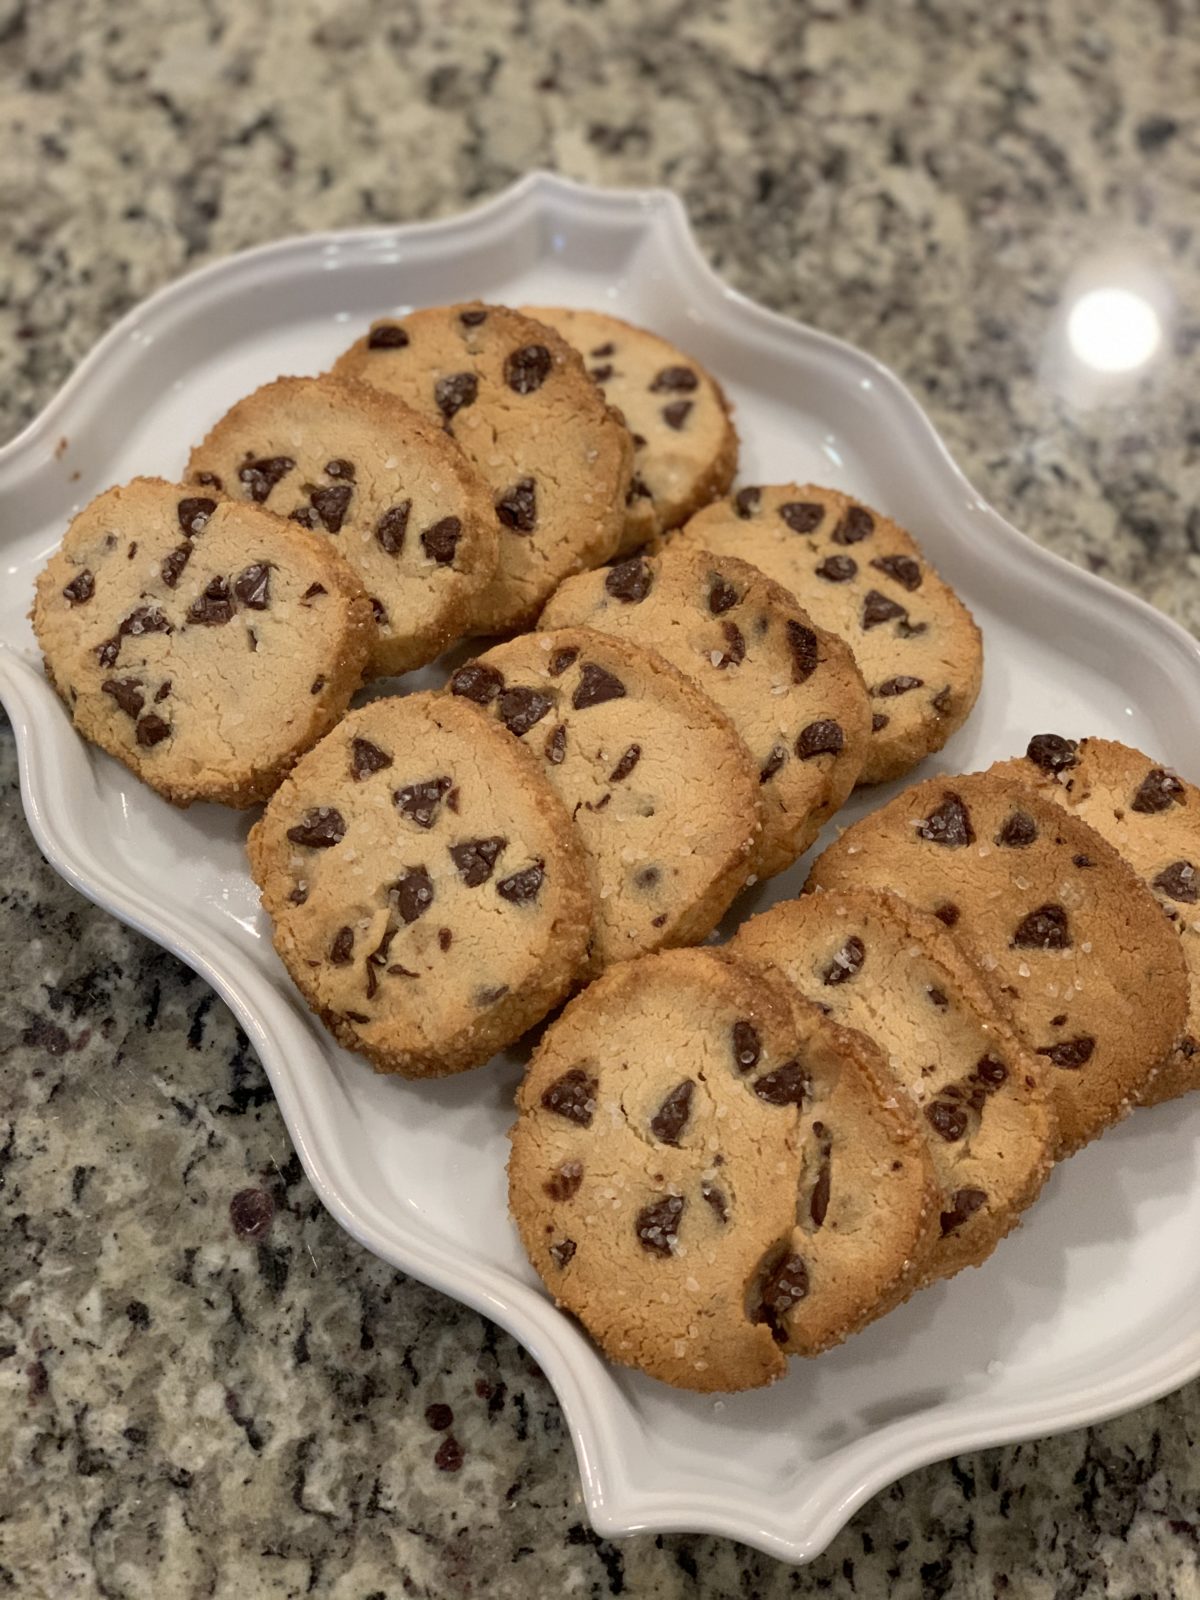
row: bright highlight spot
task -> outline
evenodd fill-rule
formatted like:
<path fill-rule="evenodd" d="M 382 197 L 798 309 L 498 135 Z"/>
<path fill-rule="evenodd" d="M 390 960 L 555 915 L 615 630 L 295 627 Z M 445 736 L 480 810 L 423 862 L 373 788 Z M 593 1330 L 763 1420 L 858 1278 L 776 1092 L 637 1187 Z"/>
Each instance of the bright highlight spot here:
<path fill-rule="evenodd" d="M 1131 371 L 1145 364 L 1157 351 L 1163 335 L 1160 320 L 1155 308 L 1141 295 L 1121 288 L 1100 288 L 1083 293 L 1070 311 L 1067 323 L 1068 340 L 1075 354 L 1083 363 L 1097 371 L 1114 373 Z"/>

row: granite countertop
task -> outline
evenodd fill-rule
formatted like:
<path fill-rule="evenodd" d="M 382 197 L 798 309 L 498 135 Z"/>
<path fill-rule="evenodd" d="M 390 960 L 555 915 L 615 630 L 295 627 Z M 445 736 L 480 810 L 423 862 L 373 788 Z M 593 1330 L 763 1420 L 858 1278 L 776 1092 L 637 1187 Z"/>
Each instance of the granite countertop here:
<path fill-rule="evenodd" d="M 975 484 L 1031 535 L 1200 628 L 1200 425 L 1193 363 L 1200 340 L 1200 15 L 1195 2 L 828 0 L 441 1 L 123 0 L 0 1 L 0 435 L 24 424 L 119 313 L 185 268 L 291 232 L 446 214 L 540 164 L 601 183 L 668 183 L 682 194 L 703 247 L 727 278 L 765 302 L 867 347 L 906 377 Z M 1200 1384 L 1101 1428 L 965 1457 L 909 1476 L 865 1507 L 812 1567 L 797 1572 L 726 1541 L 687 1536 L 605 1542 L 588 1530 L 570 1443 L 547 1381 L 509 1336 L 361 1251 L 316 1204 L 247 1039 L 200 979 L 70 891 L 42 862 L 21 818 L 12 736 L 0 725 L 0 1347 L 0 1593 L 34 1597 L 490 1597 L 963 1596 L 1200 1595 Z M 1061 383 L 1052 355 L 1065 288 L 1112 262 L 1162 297 L 1165 350 L 1142 376 L 1080 392 Z"/>

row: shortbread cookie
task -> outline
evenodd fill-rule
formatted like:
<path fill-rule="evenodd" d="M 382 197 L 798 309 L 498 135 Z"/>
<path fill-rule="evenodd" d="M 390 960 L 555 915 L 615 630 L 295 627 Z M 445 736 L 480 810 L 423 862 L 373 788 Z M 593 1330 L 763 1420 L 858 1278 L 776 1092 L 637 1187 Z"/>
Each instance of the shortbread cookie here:
<path fill-rule="evenodd" d="M 106 490 L 79 513 L 39 578 L 32 618 L 49 677 L 83 736 L 124 763 L 138 777 L 179 806 L 206 799 L 244 808 L 269 797 L 297 758 L 339 721 L 361 679 L 375 630 L 367 597 L 351 567 L 326 542 L 300 530 L 288 530 L 264 511 L 153 478 Z"/>
<path fill-rule="evenodd" d="M 753 865 L 760 877 L 776 873 L 791 864 L 810 845 L 827 818 L 840 807 L 857 780 L 869 739 L 870 712 L 863 685 L 848 649 L 839 639 L 814 625 L 789 594 L 744 562 L 672 547 L 654 558 L 633 557 L 611 568 L 569 579 L 542 613 L 542 628 L 581 625 L 628 638 L 652 649 L 698 685 L 728 715 L 749 748 L 757 772 L 763 806 L 763 829 Z"/>
<path fill-rule="evenodd" d="M 187 480 L 257 504 L 329 540 L 362 577 L 379 625 L 369 668 L 374 675 L 402 673 L 428 662 L 474 625 L 477 607 L 496 570 L 498 540 L 482 481 L 443 432 L 391 397 L 363 385 L 308 378 L 280 378 L 236 403 L 191 453 Z"/>
<path fill-rule="evenodd" d="M 657 656 L 630 643 L 582 628 L 523 635 L 461 666 L 449 682 L 450 691 L 484 706 L 534 753 L 574 821 L 585 846 L 597 910 L 594 957 L 597 967 L 665 946 L 699 942 L 712 930 L 745 882 L 760 826 L 757 776 L 741 738 L 710 700 Z"/>
<path fill-rule="evenodd" d="M 1188 978 L 1178 939 L 1142 880 L 1091 827 L 1013 779 L 978 773 L 928 780 L 909 789 L 847 830 L 813 865 L 809 888 L 887 888 L 940 918 L 961 939 L 1029 1046 L 1053 1068 L 1048 1082 L 1060 1129 L 1060 1153 L 1071 1153 L 1125 1114 L 1139 1098 L 1185 1028 Z"/>
<path fill-rule="evenodd" d="M 1050 1169 L 1057 1132 L 1045 1082 L 1047 1063 L 1029 1053 L 999 1010 L 964 951 L 937 919 L 888 894 L 862 889 L 819 892 L 778 904 L 743 924 L 729 947 L 734 953 L 770 963 L 839 1022 L 864 1032 L 882 1050 L 894 1075 L 913 1100 L 940 1188 L 939 1235 L 924 1264 L 926 1282 L 982 1262 L 1037 1195 Z"/>
<path fill-rule="evenodd" d="M 456 439 L 488 485 L 499 527 L 499 568 L 476 622 L 475 632 L 510 632 L 530 625 L 555 585 L 566 575 L 609 559 L 620 545 L 634 454 L 630 434 L 589 377 L 578 354 L 552 329 L 507 308 L 477 304 L 422 309 L 401 319 L 379 322 L 335 363 L 335 375 L 359 379 L 394 394 L 443 426 Z"/>
<path fill-rule="evenodd" d="M 633 435 L 635 454 L 622 549 L 630 551 L 651 541 L 662 532 L 679 526 L 699 509 L 727 491 L 737 470 L 738 440 L 727 401 L 718 383 L 698 362 L 658 335 L 601 312 L 560 308 L 523 308 L 527 314 L 556 329 L 583 357 L 593 379 L 601 386 L 607 400 L 620 411 Z"/>
<path fill-rule="evenodd" d="M 1189 999 L 1186 1029 L 1166 1063 L 1150 1084 L 1142 1103 L 1156 1104 L 1200 1086 L 1200 791 L 1141 752 L 1114 741 L 1087 737 L 1076 742 L 1051 733 L 1032 738 L 1025 756 L 992 768 L 1032 785 L 1095 828 L 1146 881 L 1176 929 L 1189 973 Z"/>
<path fill-rule="evenodd" d="M 851 647 L 871 696 L 873 731 L 860 781 L 870 784 L 899 776 L 947 741 L 966 719 L 978 695 L 983 665 L 980 634 L 969 612 L 902 527 L 847 496 L 825 488 L 790 485 L 745 488 L 694 516 L 678 537 L 689 547 L 743 557 L 795 594 L 817 623 L 840 635 Z"/>
<path fill-rule="evenodd" d="M 593 913 L 582 848 L 569 818 L 534 757 L 467 700 L 420 694 L 377 700 L 352 713 L 297 766 L 249 836 L 250 864 L 274 927 L 275 946 L 302 994 L 343 1045 L 364 1055 L 378 1070 L 413 1077 L 433 1077 L 477 1066 L 514 1040 L 563 998 L 584 969 Z"/>
<path fill-rule="evenodd" d="M 860 1134 L 847 1087 L 860 1081 L 876 1092 L 869 1068 L 860 1080 L 859 1041 L 805 1005 L 780 977 L 714 950 L 662 952 L 609 970 L 547 1029 L 519 1092 L 509 1169 L 511 1207 L 529 1256 L 559 1303 L 576 1314 L 609 1357 L 681 1387 L 704 1391 L 745 1389 L 779 1377 L 786 1352 L 836 1341 L 863 1319 L 863 1299 L 880 1300 L 921 1240 L 925 1200 L 917 1136 L 877 1098 L 866 1115 L 868 1128 L 895 1128 L 875 1149 L 869 1136 L 855 1155 L 840 1140 Z M 836 1125 L 820 1121 L 828 1102 L 839 1095 Z"/>

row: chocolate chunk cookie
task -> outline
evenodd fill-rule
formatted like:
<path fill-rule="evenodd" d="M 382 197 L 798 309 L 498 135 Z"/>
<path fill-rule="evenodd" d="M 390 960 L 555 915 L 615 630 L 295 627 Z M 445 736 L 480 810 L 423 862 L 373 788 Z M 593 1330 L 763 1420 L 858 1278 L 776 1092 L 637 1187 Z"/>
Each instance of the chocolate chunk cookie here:
<path fill-rule="evenodd" d="M 939 1233 L 924 1262 L 925 1282 L 983 1262 L 1039 1192 L 1050 1168 L 1058 1134 L 1045 1083 L 1048 1064 L 1028 1051 L 1002 1014 L 965 953 L 940 922 L 889 894 L 850 889 L 823 891 L 778 904 L 742 925 L 729 949 L 773 966 L 839 1022 L 862 1031 L 878 1045 L 913 1104 L 940 1188 Z"/>
<path fill-rule="evenodd" d="M 289 530 L 257 507 L 231 503 L 216 492 L 141 478 L 102 493 L 78 514 L 39 578 L 32 618 L 49 677 L 83 736 L 121 761 L 138 777 L 179 806 L 203 799 L 245 808 L 271 795 L 293 763 L 339 721 L 361 679 L 375 631 L 369 601 L 352 569 L 328 543 L 301 530 Z"/>
<path fill-rule="evenodd" d="M 711 701 L 658 656 L 631 643 L 583 628 L 523 635 L 464 665 L 450 680 L 450 691 L 482 704 L 535 754 L 577 826 L 585 845 L 597 908 L 595 957 L 598 967 L 664 946 L 698 942 L 711 931 L 745 881 L 760 825 L 757 775 L 737 732 Z"/>
<path fill-rule="evenodd" d="M 1156 1104 L 1200 1086 L 1200 790 L 1141 752 L 1114 741 L 1095 738 L 1072 740 L 1051 733 L 1033 737 L 1024 757 L 998 764 L 992 769 L 1029 784 L 1095 828 L 1146 881 L 1177 932 L 1190 977 L 1187 1025 L 1170 1057 L 1145 1090 L 1142 1103 Z"/>
<path fill-rule="evenodd" d="M 851 647 L 871 697 L 873 729 L 860 781 L 871 783 L 899 777 L 928 754 L 941 748 L 967 717 L 978 695 L 982 670 L 982 641 L 970 613 L 934 570 L 913 539 L 894 522 L 845 495 L 822 487 L 789 485 L 745 488 L 694 516 L 677 537 L 688 547 L 744 557 L 792 592 L 818 623 L 842 637 Z"/>
<path fill-rule="evenodd" d="M 738 441 L 727 400 L 715 379 L 696 361 L 659 336 L 603 313 L 565 308 L 524 308 L 527 314 L 551 326 L 579 352 L 608 401 L 620 411 L 633 435 L 635 453 L 622 548 L 630 551 L 674 528 L 729 488 L 737 468 Z"/>
<path fill-rule="evenodd" d="M 848 648 L 837 637 L 816 626 L 791 595 L 745 562 L 673 546 L 656 557 L 632 557 L 613 567 L 567 580 L 543 612 L 542 627 L 582 625 L 634 640 L 653 650 L 694 682 L 729 716 L 751 752 L 763 802 L 763 829 L 752 865 L 761 877 L 781 871 L 807 849 L 828 817 L 838 809 L 856 783 L 869 742 L 870 711 L 863 684 Z"/>
<path fill-rule="evenodd" d="M 1050 1090 L 1059 1125 L 1061 1154 L 1071 1153 L 1121 1117 L 1136 1103 L 1185 1028 L 1188 997 L 1186 966 L 1172 927 L 1137 873 L 1087 824 L 1021 783 L 993 772 L 931 779 L 907 790 L 848 830 L 816 860 L 809 887 L 891 889 L 915 906 L 935 914 L 960 939 L 1028 1045 L 1050 1068 Z"/>
<path fill-rule="evenodd" d="M 324 378 L 280 378 L 235 404 L 191 453 L 186 477 L 198 490 L 215 485 L 231 497 L 252 502 L 329 541 L 357 571 L 372 601 L 378 627 L 370 664 L 372 675 L 403 673 L 428 662 L 474 626 L 478 604 L 495 575 L 498 541 L 484 486 L 455 445 L 438 428 L 396 400 L 366 386 Z"/>
<path fill-rule="evenodd" d="M 824 1019 L 775 974 L 714 950 L 666 951 L 609 969 L 548 1028 L 520 1089 L 509 1167 L 510 1202 L 525 1248 L 558 1303 L 577 1315 L 608 1356 L 677 1386 L 702 1391 L 746 1389 L 781 1376 L 787 1352 L 819 1348 L 845 1336 L 892 1287 L 923 1236 L 926 1197 L 919 1146 L 899 1107 L 890 1121 L 870 1068 L 862 1068 L 857 1038 Z M 854 1097 L 830 1085 L 869 1084 L 871 1127 L 888 1128 L 878 1149 L 860 1146 L 864 1174 L 842 1140 L 859 1130 L 840 1118 Z M 840 1091 L 836 1134 L 823 1115 Z"/>
<path fill-rule="evenodd" d="M 352 713 L 297 765 L 249 836 L 250 865 L 273 925 L 276 948 L 301 993 L 343 1045 L 364 1055 L 378 1070 L 413 1077 L 439 1076 L 479 1065 L 514 1040 L 562 999 L 585 968 L 593 914 L 586 865 L 576 832 L 536 759 L 467 699 L 420 694 L 377 700 Z"/>
<path fill-rule="evenodd" d="M 553 330 L 508 308 L 475 304 L 422 309 L 401 319 L 379 322 L 335 363 L 334 374 L 362 380 L 398 396 L 440 425 L 457 441 L 488 485 L 500 546 L 498 574 L 475 621 L 476 633 L 510 632 L 530 625 L 555 585 L 568 574 L 608 559 L 620 545 L 634 453 L 629 431 L 607 405 L 576 352 Z"/>

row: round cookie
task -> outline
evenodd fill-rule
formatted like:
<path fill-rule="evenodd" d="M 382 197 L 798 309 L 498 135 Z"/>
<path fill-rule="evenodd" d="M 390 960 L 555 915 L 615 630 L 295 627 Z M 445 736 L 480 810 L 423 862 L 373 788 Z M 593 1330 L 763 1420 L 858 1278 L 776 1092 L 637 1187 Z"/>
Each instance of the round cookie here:
<path fill-rule="evenodd" d="M 377 1070 L 412 1077 L 440 1076 L 478 1065 L 509 1044 L 562 1000 L 585 968 L 593 910 L 582 849 L 570 820 L 534 757 L 471 703 L 437 693 L 379 699 L 353 712 L 297 765 L 249 834 L 250 867 L 273 925 L 275 947 L 303 996 L 343 1045 L 366 1056 Z"/>
<path fill-rule="evenodd" d="M 608 1356 L 680 1387 L 702 1391 L 746 1389 L 781 1376 L 802 1315 L 816 1306 L 831 1341 L 855 1324 L 856 1285 L 841 1283 L 824 1267 L 811 1215 L 821 1215 L 821 1135 L 814 1133 L 808 1103 L 815 1074 L 855 1075 L 854 1039 L 814 1012 L 808 1029 L 797 1025 L 798 995 L 776 975 L 714 950 L 666 951 L 612 968 L 573 1001 L 545 1033 L 518 1093 L 509 1170 L 510 1206 L 531 1260 L 559 1303 L 577 1315 Z M 895 1239 L 893 1158 L 907 1164 L 906 1145 L 888 1148 L 887 1174 L 858 1198 L 859 1238 L 841 1240 L 843 1268 L 857 1251 L 877 1300 L 895 1275 L 870 1273 L 881 1239 Z M 878 1203 L 879 1229 L 860 1227 Z"/>
<path fill-rule="evenodd" d="M 915 906 L 937 915 L 964 944 L 1028 1045 L 1051 1066 L 1049 1085 L 1060 1133 L 1059 1154 L 1071 1153 L 1125 1114 L 1137 1102 L 1184 1028 L 1187 1006 L 1186 969 L 1176 936 L 1141 879 L 1092 828 L 1023 785 L 994 773 L 933 778 L 912 787 L 850 828 L 816 860 L 808 888 L 874 888 L 894 891 Z"/>
<path fill-rule="evenodd" d="M 839 1022 L 865 1033 L 883 1052 L 893 1073 L 913 1101 L 940 1189 L 940 1233 L 924 1264 L 925 1282 L 984 1261 L 1036 1196 L 1050 1170 L 1057 1131 L 1045 1084 L 1046 1063 L 1030 1055 L 999 1010 L 965 953 L 937 919 L 886 893 L 848 889 L 822 891 L 778 904 L 743 924 L 729 947 L 734 953 L 771 964 Z"/>
<path fill-rule="evenodd" d="M 252 507 L 155 479 L 138 479 L 100 494 L 74 518 L 60 546 L 38 577 L 32 619 L 49 677 L 81 733 L 176 805 L 205 800 L 246 808 L 268 798 L 296 760 L 338 722 L 361 680 L 375 630 L 369 602 L 354 572 L 329 544 Z"/>
<path fill-rule="evenodd" d="M 404 673 L 428 662 L 473 626 L 478 603 L 495 574 L 498 540 L 483 485 L 458 449 L 439 429 L 395 400 L 366 386 L 318 378 L 283 377 L 237 402 L 190 454 L 187 481 L 253 502 L 329 540 L 361 576 L 379 624 L 369 667 L 373 675 Z"/>
<path fill-rule="evenodd" d="M 1031 739 L 1025 757 L 997 764 L 991 770 L 1011 775 L 1064 806 L 1101 834 L 1148 884 L 1177 931 L 1188 970 L 1189 996 L 1186 1029 L 1168 1060 L 1149 1085 L 1142 1103 L 1156 1104 L 1200 1086 L 1200 911 L 1194 909 L 1200 899 L 1200 790 L 1140 752 L 1118 742 L 1096 738 L 1072 740 L 1044 733 Z"/>
<path fill-rule="evenodd" d="M 727 401 L 718 383 L 698 362 L 658 335 L 606 314 L 589 310 L 525 307 L 523 312 L 556 329 L 579 353 L 610 404 L 619 410 L 633 435 L 635 457 L 621 550 L 632 550 L 681 525 L 698 510 L 728 490 L 737 468 L 738 440 Z"/>
<path fill-rule="evenodd" d="M 483 705 L 536 755 L 578 829 L 586 851 L 597 910 L 594 957 L 597 967 L 669 945 L 697 943 L 710 933 L 746 880 L 749 857 L 760 827 L 757 777 L 740 737 L 711 701 L 657 656 L 634 645 L 584 628 L 522 635 L 465 664 L 450 678 L 449 691 Z"/>
<path fill-rule="evenodd" d="M 511 632 L 531 625 L 545 600 L 563 576 L 609 559 L 620 545 L 634 452 L 630 434 L 590 379 L 577 353 L 553 330 L 508 308 L 475 304 L 418 310 L 403 318 L 379 322 L 335 363 L 334 375 L 362 380 L 396 395 L 444 427 L 459 444 L 488 485 L 499 530 L 499 567 L 474 624 L 476 633 Z"/>
<path fill-rule="evenodd" d="M 552 598 L 541 617 L 543 629 L 577 624 L 633 640 L 653 650 L 702 689 L 728 715 L 748 747 L 758 775 L 764 826 L 752 864 L 759 877 L 781 872 L 808 848 L 828 817 L 840 807 L 857 781 L 869 738 L 870 712 L 863 685 L 850 653 L 842 641 L 814 625 L 789 594 L 743 561 L 672 547 L 655 557 L 632 557 L 614 567 L 569 579 Z"/>
<path fill-rule="evenodd" d="M 978 696 L 983 668 L 980 634 L 968 610 L 936 573 L 913 539 L 897 524 L 847 496 L 825 488 L 789 485 L 745 488 L 698 513 L 677 536 L 687 547 L 743 557 L 792 592 L 817 622 L 849 643 L 872 698 L 872 734 L 860 781 L 871 784 L 902 775 L 926 755 L 941 748 L 966 719 Z"/>

